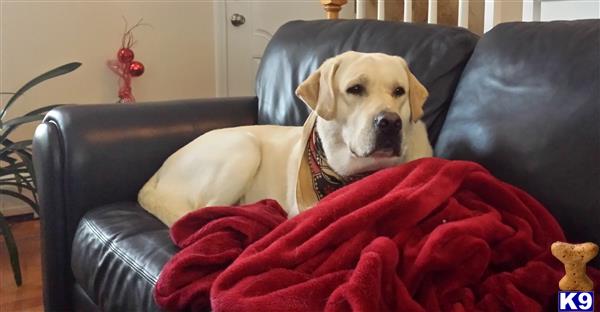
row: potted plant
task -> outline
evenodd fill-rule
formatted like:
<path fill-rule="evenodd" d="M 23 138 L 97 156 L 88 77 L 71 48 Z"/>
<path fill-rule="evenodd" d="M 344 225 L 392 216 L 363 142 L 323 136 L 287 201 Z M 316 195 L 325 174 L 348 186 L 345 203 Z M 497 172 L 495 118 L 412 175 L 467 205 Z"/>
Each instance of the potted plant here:
<path fill-rule="evenodd" d="M 32 160 L 31 140 L 14 141 L 9 138 L 10 134 L 21 125 L 42 120 L 47 112 L 58 105 L 45 106 L 34 110 L 22 116 L 10 119 L 6 119 L 7 112 L 15 103 L 18 98 L 31 88 L 44 81 L 73 71 L 79 67 L 82 63 L 72 62 L 51 70 L 31 80 L 15 92 L 1 92 L 1 95 L 12 95 L 5 104 L 0 106 L 0 196 L 9 196 L 24 202 L 37 213 L 38 208 L 34 170 Z M 4 237 L 9 254 L 16 284 L 20 286 L 22 282 L 17 247 L 8 223 L 0 211 L 0 232 Z M 31 198 L 24 194 L 25 189 L 32 194 Z"/>

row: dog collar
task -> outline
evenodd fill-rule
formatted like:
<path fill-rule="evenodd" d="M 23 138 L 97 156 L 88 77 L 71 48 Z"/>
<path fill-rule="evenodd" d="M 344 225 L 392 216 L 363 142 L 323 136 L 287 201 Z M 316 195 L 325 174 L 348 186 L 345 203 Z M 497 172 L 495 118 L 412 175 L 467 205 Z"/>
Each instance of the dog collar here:
<path fill-rule="evenodd" d="M 338 189 L 342 187 L 358 180 L 370 174 L 370 173 L 361 174 L 345 177 L 340 175 L 332 169 L 328 163 L 320 138 L 315 128 L 313 128 L 308 141 L 308 162 L 312 178 L 313 188 L 319 200 Z"/>

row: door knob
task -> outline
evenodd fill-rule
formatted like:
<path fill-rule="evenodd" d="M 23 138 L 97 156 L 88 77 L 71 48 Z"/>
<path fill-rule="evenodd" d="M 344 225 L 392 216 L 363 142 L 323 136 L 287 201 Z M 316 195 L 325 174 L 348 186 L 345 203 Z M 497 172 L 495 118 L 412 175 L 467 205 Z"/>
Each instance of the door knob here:
<path fill-rule="evenodd" d="M 232 25 L 236 27 L 238 27 L 244 24 L 245 22 L 245 18 L 243 15 L 235 13 L 235 14 L 232 15 L 230 20 Z"/>

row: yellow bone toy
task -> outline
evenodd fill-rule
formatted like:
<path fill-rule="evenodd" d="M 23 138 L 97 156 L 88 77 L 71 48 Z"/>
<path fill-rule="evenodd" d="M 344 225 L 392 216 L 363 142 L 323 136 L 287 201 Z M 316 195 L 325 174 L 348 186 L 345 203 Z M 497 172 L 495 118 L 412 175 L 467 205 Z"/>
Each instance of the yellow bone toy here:
<path fill-rule="evenodd" d="M 590 242 L 579 244 L 571 244 L 563 242 L 556 242 L 551 245 L 551 251 L 554 256 L 564 264 L 565 268 L 565 275 L 559 282 L 559 288 L 564 291 L 592 291 L 594 286 L 592 281 L 586 274 L 586 264 L 598 254 L 599 246 Z"/>

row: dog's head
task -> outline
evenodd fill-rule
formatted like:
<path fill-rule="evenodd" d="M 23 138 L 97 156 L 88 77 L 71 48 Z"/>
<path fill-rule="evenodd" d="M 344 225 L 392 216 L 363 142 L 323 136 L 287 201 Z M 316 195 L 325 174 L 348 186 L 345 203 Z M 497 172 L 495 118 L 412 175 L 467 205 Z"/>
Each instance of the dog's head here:
<path fill-rule="evenodd" d="M 427 90 L 410 71 L 405 60 L 400 57 L 377 53 L 362 53 L 350 51 L 327 60 L 296 89 L 296 95 L 315 111 L 318 116 L 317 129 L 321 137 L 326 155 L 332 168 L 342 175 L 348 175 L 379 169 L 400 163 L 406 151 L 405 137 L 410 131 L 412 124 L 417 122 L 423 115 L 423 105 L 428 95 Z"/>

